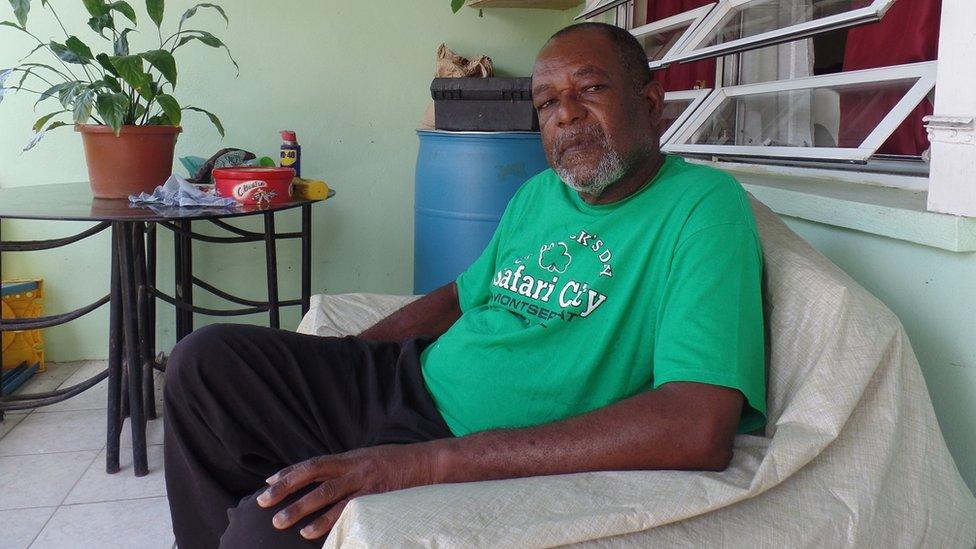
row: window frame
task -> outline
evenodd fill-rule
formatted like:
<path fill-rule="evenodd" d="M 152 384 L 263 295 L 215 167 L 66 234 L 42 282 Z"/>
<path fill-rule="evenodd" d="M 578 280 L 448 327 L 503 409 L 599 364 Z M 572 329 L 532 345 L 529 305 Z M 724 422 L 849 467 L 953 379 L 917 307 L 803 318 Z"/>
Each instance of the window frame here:
<path fill-rule="evenodd" d="M 677 53 L 682 52 L 687 42 L 693 34 L 720 1 L 716 1 L 709 4 L 637 27 L 629 30 L 639 41 L 643 37 L 666 31 L 690 21 L 690 25 L 682 34 L 678 41 L 670 48 L 662 59 L 655 61 L 649 61 L 649 67 L 653 70 L 665 67 L 673 62 Z"/>
<path fill-rule="evenodd" d="M 767 0 L 719 0 L 717 5 L 688 38 L 681 51 L 676 52 L 672 61 L 688 62 L 720 56 L 801 39 L 836 30 L 879 21 L 896 0 L 874 0 L 871 5 L 841 13 L 731 41 L 711 46 L 701 46 L 727 15 L 741 6 L 754 2 Z"/>
<path fill-rule="evenodd" d="M 662 148 L 673 136 L 703 104 L 713 91 L 712 87 L 699 89 L 685 90 L 666 92 L 664 96 L 664 102 L 673 101 L 684 101 L 691 100 L 692 102 L 675 120 L 673 124 L 661 134 L 660 141 Z"/>
<path fill-rule="evenodd" d="M 582 11 L 574 18 L 574 21 L 579 21 L 597 16 L 605 12 L 623 5 L 633 0 L 599 0 L 596 4 L 589 8 L 584 7 Z"/>
<path fill-rule="evenodd" d="M 776 81 L 725 87 L 716 87 L 702 106 L 671 135 L 669 141 L 662 146 L 662 152 L 673 153 L 736 157 L 743 158 L 787 158 L 802 160 L 835 160 L 853 162 L 866 162 L 917 106 L 935 87 L 938 61 L 931 61 L 904 65 Z M 694 144 L 687 143 L 727 99 L 771 92 L 806 90 L 840 85 L 901 80 L 907 78 L 918 78 L 913 85 L 857 148 L 827 147 L 804 147 Z"/>

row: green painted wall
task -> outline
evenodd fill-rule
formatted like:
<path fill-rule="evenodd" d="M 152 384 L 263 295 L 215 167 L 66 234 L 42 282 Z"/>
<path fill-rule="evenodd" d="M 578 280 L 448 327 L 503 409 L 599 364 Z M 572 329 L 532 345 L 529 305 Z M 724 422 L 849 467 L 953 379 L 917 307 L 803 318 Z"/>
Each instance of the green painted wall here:
<path fill-rule="evenodd" d="M 920 363 L 933 404 L 948 445 L 963 476 L 971 489 L 976 493 L 976 254 L 950 252 L 883 237 L 796 219 L 786 218 L 788 225 L 890 307 L 902 321 Z"/>
<path fill-rule="evenodd" d="M 193 22 L 225 39 L 242 68 L 238 78 L 223 52 L 198 45 L 181 50 L 178 98 L 217 112 L 228 130 L 223 141 L 203 117 L 187 114 L 176 154 L 206 156 L 223 146 L 237 146 L 265 154 L 277 154 L 279 128 L 295 129 L 303 146 L 303 174 L 325 178 L 339 193 L 333 201 L 315 207 L 313 289 L 317 292 L 408 292 L 412 289 L 413 176 L 417 147 L 415 129 L 428 103 L 436 47 L 443 41 L 463 56 L 490 55 L 499 75 L 529 75 L 535 54 L 550 34 L 569 23 L 575 11 L 507 9 L 450 11 L 449 0 L 380 1 L 344 0 L 297 1 L 239 0 L 223 3 L 232 22 L 228 30 L 215 14 L 200 12 Z M 52 133 L 33 151 L 21 154 L 36 116 L 31 110 L 33 100 L 25 96 L 8 96 L 0 106 L 0 187 L 80 181 L 88 179 L 79 136 L 66 127 Z M 47 308 L 51 312 L 76 308 L 108 292 L 108 233 L 59 251 L 4 255 L 3 277 L 45 277 Z M 197 274 L 243 296 L 265 297 L 263 248 L 246 244 L 224 245 L 216 249 L 196 243 L 195 264 Z M 45 331 L 50 360 L 106 357 L 107 312 L 104 308 L 85 319 Z M 35 239 L 75 233 L 83 225 L 66 223 L 3 222 L 4 239 Z M 283 298 L 298 296 L 298 243 L 284 242 L 279 255 Z M 30 40 L 7 28 L 0 28 L 0 67 L 12 65 L 31 48 Z M 56 2 L 70 32 L 91 37 L 81 2 Z M 28 27 L 41 36 L 58 36 L 56 27 L 36 0 Z M 171 289 L 171 235 L 160 237 L 160 286 Z M 159 323 L 161 348 L 172 344 L 173 311 L 161 305 Z M 171 27 L 192 1 L 167 1 L 167 22 Z M 149 26 L 138 35 L 129 35 L 135 49 L 155 37 Z M 283 327 L 294 328 L 300 319 L 294 307 L 283 316 Z M 297 231 L 298 215 L 283 215 L 278 225 Z M 0 20 L 14 18 L 6 1 L 0 8 Z M 142 1 L 131 2 L 147 23 Z M 264 323 L 263 316 L 240 320 Z M 257 228 L 256 219 L 242 226 Z"/>

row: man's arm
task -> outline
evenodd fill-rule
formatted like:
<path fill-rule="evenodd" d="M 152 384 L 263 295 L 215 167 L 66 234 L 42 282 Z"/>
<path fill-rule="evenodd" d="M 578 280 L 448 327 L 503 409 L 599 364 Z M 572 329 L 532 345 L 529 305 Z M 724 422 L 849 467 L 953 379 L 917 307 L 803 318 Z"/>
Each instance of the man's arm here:
<path fill-rule="evenodd" d="M 313 482 L 321 483 L 316 489 L 275 515 L 274 526 L 286 529 L 299 520 L 332 505 L 326 512 L 301 531 L 303 536 L 312 540 L 329 532 L 348 500 L 364 495 L 438 483 L 461 482 L 605 470 L 649 470 L 653 469 L 724 470 L 731 459 L 733 441 L 743 405 L 743 396 L 738 390 L 698 383 L 674 382 L 579 416 L 530 428 L 492 430 L 461 437 L 414 444 L 378 446 L 330 456 L 321 456 L 285 469 L 267 480 L 270 487 L 257 501 L 262 507 L 273 507 L 290 494 Z"/>
<path fill-rule="evenodd" d="M 391 341 L 402 341 L 413 337 L 424 336 L 438 337 L 448 330 L 461 315 L 456 284 L 451 282 L 410 303 L 361 333 L 358 336 L 365 339 Z"/>

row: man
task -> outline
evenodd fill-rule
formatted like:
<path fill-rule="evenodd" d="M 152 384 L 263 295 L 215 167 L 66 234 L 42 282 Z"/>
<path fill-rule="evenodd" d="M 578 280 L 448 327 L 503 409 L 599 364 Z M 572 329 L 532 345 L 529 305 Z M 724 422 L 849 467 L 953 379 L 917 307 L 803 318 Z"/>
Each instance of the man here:
<path fill-rule="evenodd" d="M 455 281 L 421 298 L 354 338 L 321 338 L 255 327 L 210 326 L 191 334 L 173 350 L 166 382 L 166 477 L 179 547 L 315 546 L 328 533 L 348 501 L 361 495 L 432 484 L 604 470 L 653 469 L 723 470 L 731 460 L 734 434 L 761 428 L 765 415 L 761 297 L 761 250 L 745 192 L 729 175 L 659 154 L 659 126 L 663 92 L 650 78 L 643 49 L 626 31 L 608 25 L 582 24 L 559 31 L 540 51 L 533 72 L 533 95 L 548 161 L 553 168 L 529 180 L 513 199 L 485 253 Z"/>

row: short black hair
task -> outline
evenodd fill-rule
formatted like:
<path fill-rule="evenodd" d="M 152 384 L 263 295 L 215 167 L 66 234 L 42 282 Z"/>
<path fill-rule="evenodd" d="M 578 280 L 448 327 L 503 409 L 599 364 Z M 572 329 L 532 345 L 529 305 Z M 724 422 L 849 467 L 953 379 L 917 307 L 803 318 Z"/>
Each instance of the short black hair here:
<path fill-rule="evenodd" d="M 547 44 L 559 38 L 575 32 L 591 30 L 602 32 L 611 41 L 619 61 L 627 74 L 631 75 L 635 90 L 640 90 L 652 79 L 646 52 L 640 42 L 628 31 L 618 26 L 595 22 L 584 22 L 568 26 L 558 31 L 549 38 Z"/>

